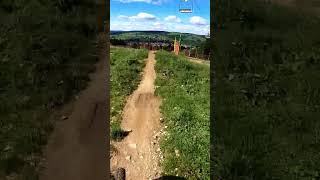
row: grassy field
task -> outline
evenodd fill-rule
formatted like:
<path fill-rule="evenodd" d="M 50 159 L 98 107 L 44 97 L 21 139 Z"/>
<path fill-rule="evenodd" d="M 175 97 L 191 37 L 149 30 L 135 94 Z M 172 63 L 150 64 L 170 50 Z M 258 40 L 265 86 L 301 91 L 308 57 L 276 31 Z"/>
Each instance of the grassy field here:
<path fill-rule="evenodd" d="M 126 102 L 127 97 L 135 90 L 140 82 L 141 78 L 141 73 L 145 65 L 144 61 L 148 56 L 148 51 L 145 49 L 140 49 L 118 48 L 111 48 L 111 52 L 110 57 L 111 57 L 110 66 L 110 82 L 111 90 L 110 94 L 111 114 L 111 139 L 118 140 L 122 138 L 122 131 L 120 127 L 121 120 L 122 116 L 122 111 Z"/>
<path fill-rule="evenodd" d="M 190 62 L 182 56 L 177 57 L 171 53 L 163 51 L 159 51 L 156 55 L 156 70 L 157 74 L 156 85 L 156 94 L 162 98 L 161 112 L 164 119 L 164 124 L 169 127 L 166 129 L 167 133 L 162 139 L 161 148 L 164 153 L 165 159 L 162 165 L 165 175 L 176 175 L 190 179 L 209 179 L 209 153 L 210 131 L 209 127 L 210 91 L 209 65 L 194 64 Z"/>
<path fill-rule="evenodd" d="M 85 0 L 74 3 L 65 1 L 55 2 L 47 0 L 42 1 L 36 0 L 24 1 L 12 0 L 2 0 L 0 4 L 0 115 L 0 180 L 10 176 L 14 179 L 24 179 L 33 180 L 38 179 L 38 171 L 42 148 L 46 143 L 54 122 L 49 117 L 55 109 L 66 103 L 78 92 L 86 86 L 89 72 L 94 72 L 94 65 L 97 60 L 96 51 L 96 15 L 94 11 L 95 4 Z M 79 15 L 80 11 L 84 15 Z"/>
<path fill-rule="evenodd" d="M 252 180 L 256 179 L 263 180 L 277 179 L 286 180 L 320 179 L 320 120 L 320 82 L 320 19 L 303 13 L 297 10 L 270 4 L 262 4 L 259 0 L 237 1 L 226 0 L 214 3 L 214 31 L 215 45 L 213 50 L 217 80 L 215 108 L 216 115 L 215 128 L 215 143 L 213 147 L 214 156 L 213 161 L 213 172 L 216 179 Z"/>

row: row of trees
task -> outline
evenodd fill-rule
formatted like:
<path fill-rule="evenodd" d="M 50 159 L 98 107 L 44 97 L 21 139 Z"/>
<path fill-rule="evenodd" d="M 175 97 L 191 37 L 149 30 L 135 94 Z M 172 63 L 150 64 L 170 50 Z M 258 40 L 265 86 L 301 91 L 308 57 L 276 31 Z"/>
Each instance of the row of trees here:
<path fill-rule="evenodd" d="M 210 46 L 210 40 L 209 38 L 205 38 L 207 39 L 198 46 L 191 47 L 187 46 L 181 46 L 181 51 L 186 52 L 187 52 L 186 55 L 190 55 L 190 56 L 198 58 L 209 59 L 211 49 Z M 129 46 L 133 48 L 139 48 L 140 46 L 140 41 L 137 41 L 133 40 L 129 41 L 113 38 L 111 38 L 110 41 L 112 45 L 119 46 Z M 159 41 L 155 42 L 161 45 L 158 46 L 159 49 L 163 49 L 169 51 L 173 51 L 174 47 L 172 42 L 164 41 Z M 148 42 L 143 42 L 143 44 L 152 44 L 154 43 Z"/>

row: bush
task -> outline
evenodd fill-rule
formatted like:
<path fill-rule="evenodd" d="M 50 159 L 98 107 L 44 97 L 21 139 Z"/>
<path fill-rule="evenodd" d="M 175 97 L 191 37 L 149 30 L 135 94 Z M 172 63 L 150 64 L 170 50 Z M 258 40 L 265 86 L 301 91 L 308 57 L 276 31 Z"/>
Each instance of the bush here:
<path fill-rule="evenodd" d="M 228 0 L 220 3 L 216 2 L 214 13 L 217 15 L 215 19 L 215 46 L 213 52 L 216 65 L 216 73 L 217 83 L 215 105 L 216 118 L 215 127 L 215 143 L 213 147 L 214 156 L 213 161 L 214 165 L 213 170 L 214 176 L 218 179 L 319 179 L 319 151 L 318 130 L 320 125 L 316 118 L 319 114 L 319 70 L 320 65 L 319 46 L 320 39 L 317 33 L 320 29 L 320 20 L 307 14 L 303 14 L 294 9 L 263 3 L 253 0 L 232 2 Z"/>

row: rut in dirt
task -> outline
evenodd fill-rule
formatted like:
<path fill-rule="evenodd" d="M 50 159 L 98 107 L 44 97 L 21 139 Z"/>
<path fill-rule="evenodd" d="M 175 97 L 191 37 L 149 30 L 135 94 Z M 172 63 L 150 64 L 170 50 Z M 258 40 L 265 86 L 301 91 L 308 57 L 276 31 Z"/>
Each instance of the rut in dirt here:
<path fill-rule="evenodd" d="M 86 89 L 80 92 L 77 99 L 64 106 L 59 114 L 67 116 L 67 119 L 58 121 L 45 149 L 44 154 L 44 168 L 40 174 L 40 180 L 105 180 L 108 176 L 108 171 L 107 167 L 110 165 L 105 161 L 108 157 L 106 154 L 107 145 L 106 138 L 108 131 L 106 118 L 107 110 L 109 107 L 107 103 L 108 97 L 106 85 L 106 79 L 108 78 L 107 59 L 107 51 L 102 48 L 99 62 L 96 65 L 96 71 L 90 75 L 90 81 Z M 99 40 L 103 43 L 107 43 L 107 41 L 103 41 L 106 36 L 105 34 L 101 34 Z"/>
<path fill-rule="evenodd" d="M 114 171 L 120 167 L 125 168 L 126 172 L 126 176 L 128 180 L 141 180 L 157 178 L 160 174 L 159 161 L 157 149 L 159 148 L 157 144 L 154 143 L 153 138 L 154 134 L 160 130 L 160 118 L 159 107 L 161 102 L 159 98 L 154 95 L 155 88 L 154 83 L 156 77 L 156 73 L 154 67 L 156 62 L 154 52 L 150 51 L 145 66 L 142 79 L 138 87 L 128 99 L 123 112 L 123 118 L 121 124 L 122 129 L 131 131 L 127 137 L 120 142 L 114 142 L 113 144 L 117 150 L 115 155 L 111 159 L 111 170 Z"/>

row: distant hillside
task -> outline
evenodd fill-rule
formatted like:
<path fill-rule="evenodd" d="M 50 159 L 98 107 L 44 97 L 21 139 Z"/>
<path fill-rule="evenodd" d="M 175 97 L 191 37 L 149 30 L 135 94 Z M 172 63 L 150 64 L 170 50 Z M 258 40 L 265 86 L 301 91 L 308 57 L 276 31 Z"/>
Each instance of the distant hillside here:
<path fill-rule="evenodd" d="M 205 42 L 206 39 L 204 35 L 199 35 L 187 33 L 170 32 L 162 31 L 111 31 L 111 37 L 109 38 L 113 39 L 137 41 L 145 42 L 152 41 L 172 42 L 175 38 L 179 39 L 181 34 L 181 44 L 184 45 L 198 46 L 202 43 Z"/>

